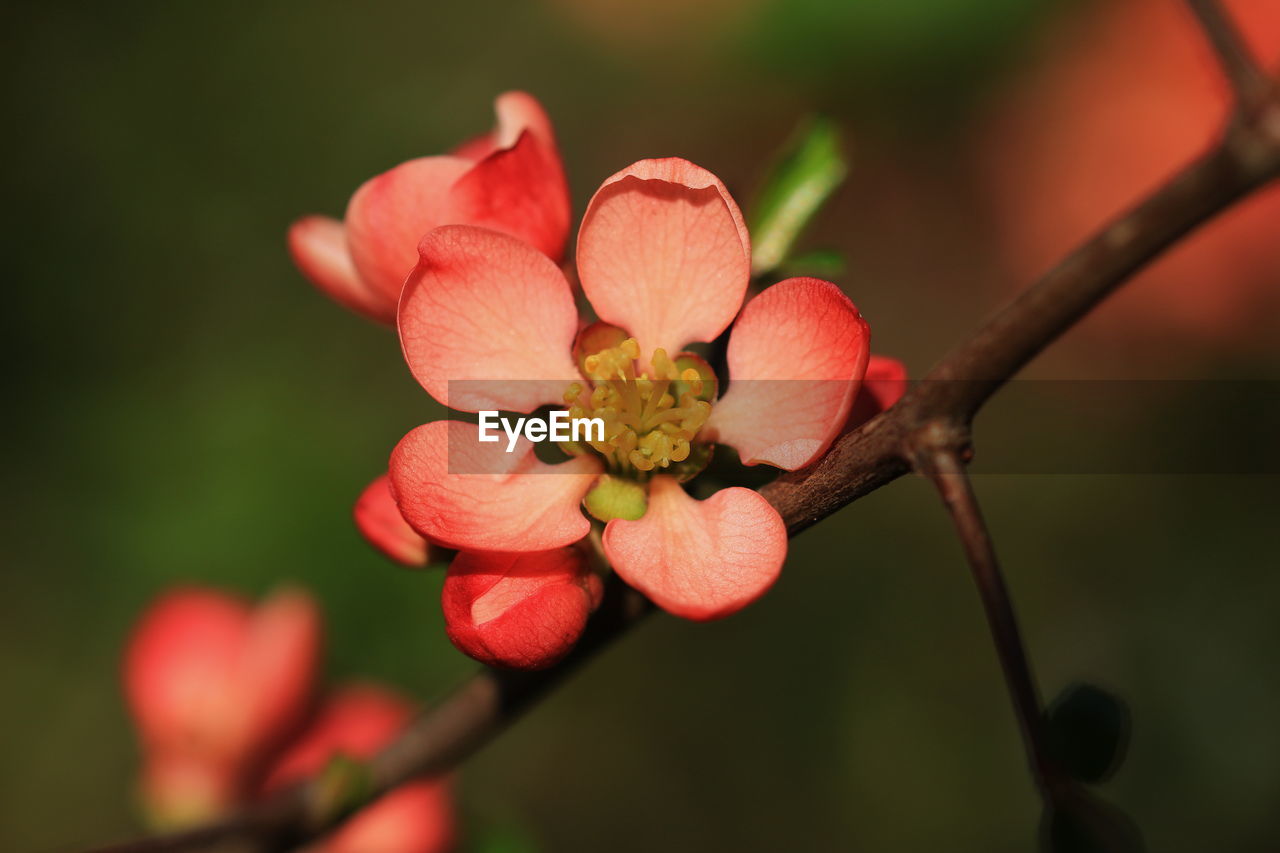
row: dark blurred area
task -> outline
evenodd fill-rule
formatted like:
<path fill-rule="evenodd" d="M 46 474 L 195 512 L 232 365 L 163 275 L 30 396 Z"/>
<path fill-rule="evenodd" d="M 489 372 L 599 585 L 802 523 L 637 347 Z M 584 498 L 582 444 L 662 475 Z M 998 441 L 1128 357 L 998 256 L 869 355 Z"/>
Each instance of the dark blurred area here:
<path fill-rule="evenodd" d="M 0 790 L 0 849 L 57 851 L 138 832 L 131 793 L 137 758 L 119 687 L 119 654 L 137 612 L 169 583 L 194 580 L 256 595 L 288 579 L 312 588 L 325 608 L 330 675 L 381 679 L 429 702 L 474 669 L 442 632 L 439 574 L 397 570 L 357 538 L 350 505 L 406 430 L 442 413 L 409 376 L 392 333 L 348 315 L 312 290 L 283 249 L 288 222 L 308 212 L 338 215 L 359 182 L 408 158 L 442 151 L 490 126 L 493 95 L 514 87 L 537 94 L 555 121 L 578 213 L 602 179 L 640 157 L 682 155 L 716 172 L 744 203 L 778 147 L 805 116 L 824 111 L 846 128 L 852 175 L 804 244 L 844 252 L 848 269 L 836 278 L 871 322 L 875 351 L 902 358 L 916 377 L 1028 279 L 1006 263 L 1003 203 L 992 203 L 986 161 L 1033 159 L 988 130 L 1007 93 L 1053 59 L 1050 37 L 1108 5 L 1039 0 L 608 2 L 14 4 L 4 11 L 5 197 L 9 367 L 0 615 Z M 927 484 L 909 478 L 856 503 L 795 540 L 781 583 L 759 604 L 721 623 L 698 625 L 659 616 L 597 661 L 469 764 L 460 778 L 466 850 L 883 850 L 1024 851 L 1032 848 L 1039 810 L 981 610 L 947 518 Z M 1079 678 L 1099 682 L 1126 698 L 1135 720 L 1129 759 L 1104 794 L 1137 820 L 1152 851 L 1267 851 L 1280 833 L 1280 695 L 1275 448 L 1229 454 L 1232 466 L 1196 465 L 1197 447 L 1235 446 L 1249 393 L 1205 394 L 1215 381 L 1255 381 L 1259 398 L 1248 442 L 1275 440 L 1276 315 L 1241 309 L 1253 322 L 1199 337 L 1160 324 L 1161 284 L 1151 282 L 1144 321 L 1106 322 L 1107 307 L 1036 362 L 1028 377 L 1167 380 L 1159 393 L 1089 397 L 1108 412 L 1094 420 L 1071 398 L 994 405 L 978 419 L 978 446 L 1024 462 L 977 480 L 1046 695 Z M 1280 256 L 1271 219 L 1268 253 L 1246 270 L 1251 293 L 1277 293 Z M 1068 463 L 1075 442 L 1096 460 L 1173 459 L 1168 467 Z M 1195 292 L 1210 302 L 1234 291 L 1226 274 Z"/>

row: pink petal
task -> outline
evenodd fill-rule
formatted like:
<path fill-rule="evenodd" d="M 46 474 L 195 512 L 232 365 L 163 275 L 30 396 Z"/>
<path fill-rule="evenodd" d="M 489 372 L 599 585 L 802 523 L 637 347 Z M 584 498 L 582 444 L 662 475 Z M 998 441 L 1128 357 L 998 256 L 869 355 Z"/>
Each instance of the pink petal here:
<path fill-rule="evenodd" d="M 869 359 L 863 381 L 854 401 L 845 429 L 852 430 L 894 405 L 906 393 L 908 376 L 905 364 L 894 358 L 872 354 Z"/>
<path fill-rule="evenodd" d="M 457 157 L 435 156 L 408 161 L 365 182 L 351 198 L 345 216 L 350 252 L 355 268 L 368 287 L 385 302 L 393 305 L 398 301 L 405 278 L 413 270 L 418 258 L 416 249 L 423 235 L 435 227 L 457 221 L 449 202 L 449 190 L 457 180 L 472 167 L 467 161 Z"/>
<path fill-rule="evenodd" d="M 499 97 L 496 104 L 499 124 L 493 135 L 496 147 L 455 183 L 449 192 L 449 204 L 453 214 L 451 222 L 485 226 L 522 239 L 557 262 L 562 259 L 569 232 L 570 202 L 568 186 L 549 119 L 536 100 L 524 93 L 512 92 Z"/>
<path fill-rule="evenodd" d="M 825 451 L 845 423 L 869 357 L 869 328 L 857 309 L 833 283 L 811 278 L 792 278 L 766 289 L 747 305 L 730 335 L 727 355 L 730 377 L 729 389 L 714 407 L 703 433 L 710 439 L 734 446 L 746 464 L 766 463 L 791 471 L 810 463 Z"/>
<path fill-rule="evenodd" d="M 320 772 L 335 753 L 343 753 L 352 758 L 362 760 L 370 758 L 380 749 L 392 741 L 413 716 L 413 708 L 407 700 L 389 690 L 373 685 L 355 684 L 342 687 L 326 698 L 308 726 L 275 761 L 261 784 L 261 792 L 270 792 Z"/>
<path fill-rule="evenodd" d="M 588 616 L 599 601 L 602 591 L 600 580 L 574 547 L 528 553 L 460 552 L 449 568 L 441 597 L 449 638 L 461 651 L 486 664 L 517 669 L 541 669 L 556 663 L 569 652 L 584 629 Z"/>
<path fill-rule="evenodd" d="M 348 309 L 378 322 L 393 323 L 395 317 L 396 301 L 381 291 L 369 288 L 357 273 L 348 249 L 345 226 L 336 220 L 322 216 L 309 216 L 295 222 L 288 231 L 288 247 L 297 266 L 320 290 Z"/>
<path fill-rule="evenodd" d="M 404 355 L 414 376 L 437 401 L 461 411 L 502 410 L 528 412 L 545 403 L 560 403 L 566 387 L 579 375 L 570 354 L 577 329 L 577 313 L 572 292 L 560 269 L 545 255 L 513 237 L 473 226 L 448 226 L 431 231 L 421 242 L 419 263 L 406 282 L 397 318 Z"/>
<path fill-rule="evenodd" d="M 441 782 L 423 781 L 408 784 L 394 790 L 357 813 L 316 846 L 306 848 L 306 853 L 444 853 L 455 849 L 456 821 L 452 797 L 447 785 Z"/>
<path fill-rule="evenodd" d="M 532 443 L 521 437 L 511 454 L 505 453 L 506 437 L 496 443 L 478 443 L 476 425 L 457 421 L 440 421 L 420 426 L 404 437 L 392 453 L 390 469 L 392 491 L 407 522 L 429 539 L 460 549 L 521 552 L 547 550 L 571 544 L 585 536 L 591 526 L 580 510 L 580 502 L 600 472 L 599 457 L 581 456 L 558 465 L 543 464 L 534 455 Z"/>
<path fill-rule="evenodd" d="M 373 481 L 362 493 L 355 504 L 353 514 L 357 528 L 370 544 L 392 560 L 410 567 L 422 567 L 430 562 L 430 544 L 404 520 L 391 494 L 389 475 L 382 475 Z"/>
<path fill-rule="evenodd" d="M 556 150 L 556 141 L 551 122 L 541 104 L 531 95 L 518 91 L 509 91 L 498 96 L 494 103 L 497 124 L 491 131 L 466 141 L 451 151 L 451 155 L 477 162 L 500 148 L 511 148 L 526 128 L 541 142 L 552 150 Z"/>
<path fill-rule="evenodd" d="M 691 498 L 672 477 L 658 475 L 651 483 L 647 513 L 636 522 L 616 519 L 608 523 L 603 538 L 606 554 L 619 575 L 665 610 L 681 617 L 698 620 L 715 619 L 735 612 L 760 597 L 778 577 L 787 549 L 787 532 L 778 512 L 757 492 L 740 487 L 724 488 L 703 502 Z"/>
<path fill-rule="evenodd" d="M 255 742 L 272 746 L 281 733 L 291 730 L 310 703 L 318 673 L 322 639 L 321 616 L 315 600 L 300 588 L 286 587 L 271 594 L 253 611 L 241 654 L 241 665 L 245 696 L 243 700 Z"/>
<path fill-rule="evenodd" d="M 179 588 L 167 592 L 147 608 L 134 629 L 125 656 L 125 686 L 130 708 L 143 742 L 150 751 L 180 750 L 185 743 L 198 744 L 205 753 L 238 758 L 246 751 L 241 727 L 231 720 L 228 705 L 238 701 L 242 693 L 238 667 L 243 640 L 250 618 L 250 608 L 244 601 L 217 591 L 201 588 Z"/>
<path fill-rule="evenodd" d="M 644 358 L 659 346 L 674 354 L 691 341 L 711 341 L 726 328 L 740 308 L 750 275 L 750 245 L 740 211 L 720 181 L 712 173 L 680 158 L 641 161 L 609 178 L 594 195 L 582 223 L 577 252 L 578 268 L 585 294 L 602 320 L 624 328 L 639 340 Z"/>

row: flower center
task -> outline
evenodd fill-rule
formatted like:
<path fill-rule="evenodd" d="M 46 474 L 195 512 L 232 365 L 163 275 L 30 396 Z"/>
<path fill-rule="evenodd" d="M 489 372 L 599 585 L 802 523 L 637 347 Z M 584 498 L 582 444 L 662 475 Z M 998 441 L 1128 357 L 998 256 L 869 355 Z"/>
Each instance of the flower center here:
<path fill-rule="evenodd" d="M 588 445 L 604 456 L 611 470 L 625 474 L 644 473 L 685 461 L 690 455 L 692 442 L 710 414 L 712 404 L 698 397 L 704 392 L 704 380 L 695 368 L 679 368 L 662 348 L 655 349 L 646 372 L 636 372 L 640 351 L 635 338 L 628 338 L 617 345 L 588 356 L 583 361 L 584 372 L 593 385 L 588 395 L 581 382 L 571 384 L 563 397 L 571 418 L 601 418 L 605 424 L 603 441 L 591 441 Z"/>

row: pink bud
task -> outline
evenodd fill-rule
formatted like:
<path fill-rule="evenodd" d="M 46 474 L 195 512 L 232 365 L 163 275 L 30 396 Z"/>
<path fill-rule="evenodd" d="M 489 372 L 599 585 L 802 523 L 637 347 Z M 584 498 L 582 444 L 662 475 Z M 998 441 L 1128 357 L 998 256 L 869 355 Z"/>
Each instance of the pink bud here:
<path fill-rule="evenodd" d="M 262 792 L 267 793 L 318 774 L 331 759 L 340 755 L 365 761 L 393 740 L 413 715 L 409 703 L 395 694 L 375 686 L 359 685 L 342 688 L 325 701 L 312 725 L 289 747 L 267 776 Z M 402 786 L 361 810 L 331 835 L 309 849 L 307 853 L 436 853 L 449 849 L 455 837 L 454 811 L 449 786 L 445 781 L 419 781 Z"/>
<path fill-rule="evenodd" d="M 376 479 L 366 487 L 355 504 L 353 514 L 357 528 L 369 543 L 389 558 L 403 565 L 416 568 L 427 565 L 431 556 L 430 546 L 427 540 L 415 531 L 404 519 L 391 493 L 389 476 L 385 474 Z"/>
<path fill-rule="evenodd" d="M 906 366 L 900 361 L 889 357 L 871 354 L 868 364 L 845 427 L 846 432 L 854 429 L 894 405 L 906 392 L 908 380 Z"/>
<path fill-rule="evenodd" d="M 128 701 L 147 758 L 143 790 L 149 815 L 158 823 L 172 825 L 213 815 L 227 808 L 236 797 L 245 774 L 283 737 L 306 709 L 315 676 L 320 640 L 319 616 L 311 597 L 297 590 L 279 591 L 254 609 L 240 599 L 213 590 L 186 588 L 169 592 L 152 604 L 136 627 L 126 652 L 124 677 Z"/>
<path fill-rule="evenodd" d="M 450 565 L 443 588 L 442 603 L 448 636 L 461 651 L 486 664 L 521 669 L 538 669 L 550 666 L 564 657 L 580 637 L 589 615 L 598 604 L 603 590 L 598 576 L 589 568 L 579 551 L 571 547 L 526 553 L 460 552 Z"/>

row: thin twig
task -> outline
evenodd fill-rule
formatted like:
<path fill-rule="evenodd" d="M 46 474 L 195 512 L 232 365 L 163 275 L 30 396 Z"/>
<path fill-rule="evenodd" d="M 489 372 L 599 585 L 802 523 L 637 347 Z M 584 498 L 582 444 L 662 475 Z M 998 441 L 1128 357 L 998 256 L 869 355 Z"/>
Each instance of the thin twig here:
<path fill-rule="evenodd" d="M 1254 110 L 1243 102 L 1217 146 L 1131 210 L 1109 224 L 944 357 L 896 406 L 841 438 L 817 464 L 774 481 L 761 490 L 794 535 L 910 470 L 917 453 L 941 431 L 950 436 L 949 452 L 965 454 L 970 420 L 991 394 L 1126 279 L 1190 231 L 1280 174 L 1280 94 L 1268 83 Z M 435 774 L 458 766 L 598 650 L 627 632 L 652 609 L 641 596 L 615 581 L 573 655 L 548 671 L 515 675 L 485 669 L 419 719 L 374 760 L 370 800 L 411 778 Z M 205 850 L 236 840 L 260 850 L 281 850 L 324 833 L 341 819 L 339 815 L 315 813 L 307 786 L 251 808 L 220 823 L 186 832 L 98 849 L 97 853 L 160 853 Z M 1010 683 L 1021 718 L 1039 704 L 1028 676 L 1017 632 L 1001 618 L 992 630 L 1018 681 Z M 1193 2 L 1223 59 L 1249 54 L 1236 51 L 1239 41 L 1215 4 Z M 1253 73 L 1234 57 L 1227 68 L 1238 85 Z M 1039 738 L 1029 737 L 1038 780 L 1045 772 L 1036 751 Z"/>
<path fill-rule="evenodd" d="M 935 431 L 935 439 L 917 449 L 916 466 L 936 487 L 950 514 L 970 566 L 975 584 L 979 592 L 1034 778 L 1046 801 L 1052 803 L 1067 781 L 1055 764 L 1047 746 L 1044 710 L 1016 619 L 1010 596 L 998 563 L 993 543 L 972 487 L 962 455 L 945 431 Z"/>
<path fill-rule="evenodd" d="M 1260 67 L 1235 24 L 1219 0 L 1186 0 L 1217 55 L 1220 64 L 1234 91 L 1242 112 L 1249 113 L 1264 101 L 1272 84 L 1268 74 Z"/>

